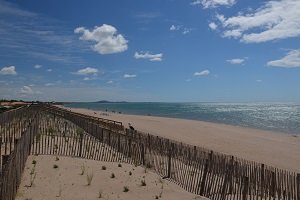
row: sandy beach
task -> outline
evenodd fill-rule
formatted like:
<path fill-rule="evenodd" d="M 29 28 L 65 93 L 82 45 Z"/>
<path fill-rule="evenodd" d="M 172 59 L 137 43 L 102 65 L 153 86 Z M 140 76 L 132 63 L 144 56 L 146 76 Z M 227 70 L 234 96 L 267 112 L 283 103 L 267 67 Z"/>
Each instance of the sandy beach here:
<path fill-rule="evenodd" d="M 300 137 L 286 134 L 255 129 L 200 121 L 161 117 L 132 115 L 98 111 L 78 108 L 71 108 L 72 111 L 122 122 L 126 127 L 128 123 L 131 123 L 137 130 L 183 142 L 189 144 L 204 147 L 211 150 L 242 158 L 260 163 L 263 163 L 271 166 L 293 171 L 300 172 L 300 158 L 299 154 L 300 150 Z"/>
<path fill-rule="evenodd" d="M 206 198 L 190 193 L 181 188 L 177 185 L 166 180 L 162 180 L 158 175 L 141 167 L 131 165 L 122 163 L 122 164 L 82 159 L 77 158 L 61 157 L 57 160 L 55 156 L 40 156 L 29 156 L 26 165 L 21 184 L 17 194 L 17 200 L 30 199 L 50 199 L 79 200 L 103 199 L 138 200 L 143 199 L 147 200 L 154 199 L 169 199 L 180 200 L 184 199 L 188 200 L 197 199 L 205 200 Z M 88 185 L 87 176 L 93 175 L 90 185 Z M 31 173 L 34 178 L 31 187 L 27 187 L 31 184 Z M 124 187 L 128 187 L 128 191 L 124 191 Z M 34 160 L 37 164 L 32 164 Z M 142 180 L 145 183 L 142 185 Z"/>

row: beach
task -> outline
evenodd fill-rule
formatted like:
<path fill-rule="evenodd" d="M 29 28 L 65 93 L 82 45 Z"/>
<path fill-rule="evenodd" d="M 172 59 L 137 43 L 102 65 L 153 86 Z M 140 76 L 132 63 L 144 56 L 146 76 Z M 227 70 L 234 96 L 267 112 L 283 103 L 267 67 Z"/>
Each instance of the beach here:
<path fill-rule="evenodd" d="M 298 172 L 300 172 L 300 158 L 299 154 L 300 150 L 300 137 L 276 132 L 236 126 L 192 120 L 181 119 L 149 116 L 131 115 L 107 112 L 78 108 L 65 108 L 71 111 L 98 117 L 122 122 L 125 127 L 128 127 L 128 123 L 131 123 L 136 130 L 167 138 L 192 145 L 206 148 L 218 152 L 252 161 L 287 170 Z"/>

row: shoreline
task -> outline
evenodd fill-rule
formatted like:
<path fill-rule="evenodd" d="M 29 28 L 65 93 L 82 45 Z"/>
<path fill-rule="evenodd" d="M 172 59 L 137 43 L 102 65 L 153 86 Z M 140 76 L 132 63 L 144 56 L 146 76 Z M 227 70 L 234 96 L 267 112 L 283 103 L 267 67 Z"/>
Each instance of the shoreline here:
<path fill-rule="evenodd" d="M 300 172 L 300 157 L 298 155 L 300 151 L 300 137 L 274 131 L 269 131 L 257 129 L 203 121 L 174 118 L 136 115 L 114 113 L 96 110 L 81 108 L 72 108 L 59 105 L 61 107 L 76 112 L 122 122 L 126 128 L 128 123 L 130 123 L 139 131 L 140 131 L 186 143 L 192 145 L 203 147 L 207 149 L 245 159 L 292 171 Z"/>
<path fill-rule="evenodd" d="M 194 117 L 185 117 L 181 116 L 169 115 L 146 113 L 142 113 L 126 112 L 115 110 L 107 109 L 106 111 L 100 108 L 94 109 L 96 108 L 82 107 L 77 107 L 67 106 L 73 104 L 66 104 L 64 105 L 58 105 L 56 106 L 61 106 L 68 109 L 69 108 L 74 108 L 91 110 L 99 112 L 114 114 L 120 114 L 138 116 L 143 116 L 157 117 L 175 119 L 190 120 L 204 122 L 216 124 L 230 125 L 231 126 L 237 127 L 246 128 L 263 131 L 266 131 L 278 134 L 288 134 L 288 135 L 300 137 L 300 132 L 289 130 L 285 130 L 273 128 L 271 128 L 268 126 L 263 127 L 261 126 L 256 126 L 248 124 L 244 124 L 234 123 L 231 121 L 225 121 L 205 119 Z"/>

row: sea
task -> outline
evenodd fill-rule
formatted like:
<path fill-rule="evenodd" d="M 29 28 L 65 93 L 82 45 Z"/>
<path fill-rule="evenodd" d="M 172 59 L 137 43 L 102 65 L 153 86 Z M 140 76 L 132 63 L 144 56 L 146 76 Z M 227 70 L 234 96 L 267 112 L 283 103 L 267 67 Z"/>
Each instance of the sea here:
<path fill-rule="evenodd" d="M 122 102 L 118 103 L 114 102 L 115 103 L 67 103 L 63 106 L 75 108 L 85 108 L 89 109 L 121 113 L 127 114 L 144 115 L 188 119 L 220 123 L 244 127 L 248 127 L 285 133 L 300 136 L 300 103 L 171 103 L 149 102 Z"/>

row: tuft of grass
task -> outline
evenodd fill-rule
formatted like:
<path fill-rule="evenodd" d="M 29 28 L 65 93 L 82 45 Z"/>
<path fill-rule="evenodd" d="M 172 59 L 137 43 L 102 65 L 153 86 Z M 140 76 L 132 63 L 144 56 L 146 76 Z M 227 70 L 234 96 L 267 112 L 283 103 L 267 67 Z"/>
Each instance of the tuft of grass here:
<path fill-rule="evenodd" d="M 156 194 L 155 199 L 159 199 L 158 194 L 157 196 Z"/>
<path fill-rule="evenodd" d="M 34 183 L 34 181 L 36 177 L 36 173 L 32 174 L 30 174 L 30 183 L 29 187 L 32 187 Z"/>
<path fill-rule="evenodd" d="M 80 175 L 83 175 L 85 172 L 85 165 L 83 163 L 81 166 L 81 171 Z"/>
<path fill-rule="evenodd" d="M 128 186 L 124 186 L 123 188 L 123 192 L 128 192 L 129 191 L 129 187 Z"/>
<path fill-rule="evenodd" d="M 93 178 L 93 173 L 89 173 L 91 174 L 87 173 L 87 177 L 86 175 L 87 179 L 87 184 L 88 186 L 92 184 L 91 183 Z"/>
<path fill-rule="evenodd" d="M 106 170 L 106 166 L 102 166 L 102 170 Z"/>
<path fill-rule="evenodd" d="M 59 161 L 59 157 L 58 159 L 57 155 L 55 161 Z"/>
<path fill-rule="evenodd" d="M 118 167 L 122 167 L 122 164 L 120 163 L 119 162 Z"/>
<path fill-rule="evenodd" d="M 110 177 L 111 178 L 115 178 L 115 174 L 113 172 Z"/>
<path fill-rule="evenodd" d="M 98 192 L 98 198 L 102 198 L 103 196 L 103 192 L 104 191 L 100 190 Z"/>
<path fill-rule="evenodd" d="M 132 174 L 131 170 L 130 172 L 129 170 L 129 176 L 133 175 Z"/>
<path fill-rule="evenodd" d="M 58 168 L 58 165 L 54 164 L 53 167 L 54 169 Z"/>
<path fill-rule="evenodd" d="M 36 159 L 35 161 L 34 159 L 32 162 L 33 165 L 36 165 L 37 163 Z"/>
<path fill-rule="evenodd" d="M 142 181 L 141 179 L 141 186 L 146 186 L 146 182 L 144 178 Z"/>

